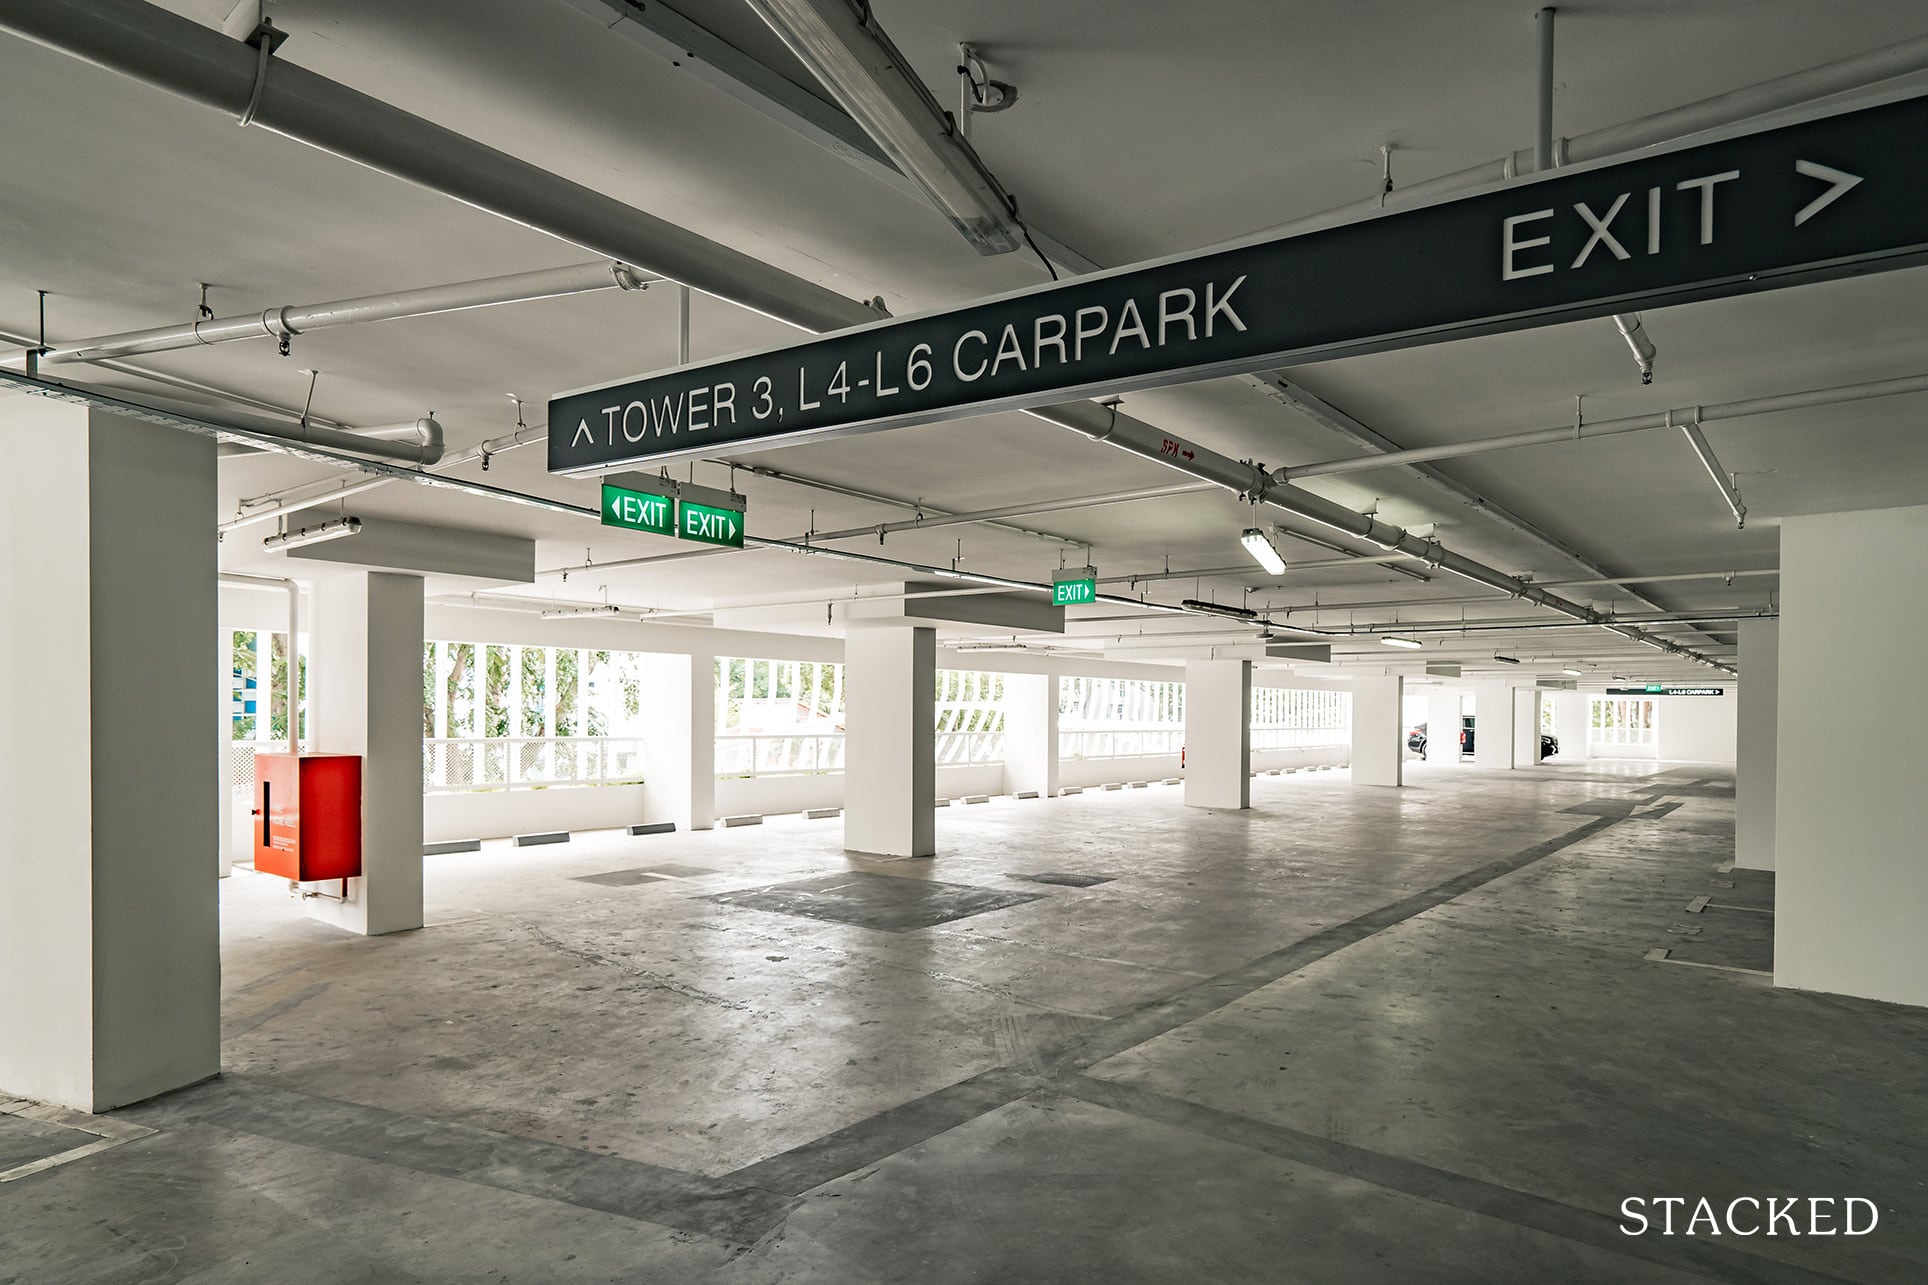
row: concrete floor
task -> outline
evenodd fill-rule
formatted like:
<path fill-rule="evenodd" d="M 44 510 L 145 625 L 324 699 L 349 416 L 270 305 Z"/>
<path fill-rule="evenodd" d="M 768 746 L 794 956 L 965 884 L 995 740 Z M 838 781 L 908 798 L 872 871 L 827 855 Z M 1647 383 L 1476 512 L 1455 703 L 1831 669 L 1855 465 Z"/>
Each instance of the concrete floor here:
<path fill-rule="evenodd" d="M 1785 1282 L 1928 1280 L 1928 1188 L 1920 1165 L 1928 1099 L 1928 1011 L 1775 990 L 1757 974 L 1763 886 L 1715 869 L 1732 856 L 1731 775 L 1706 766 L 1593 762 L 1505 772 L 1414 762 L 1407 790 L 1352 787 L 1341 771 L 1255 780 L 1249 813 L 1187 811 L 1174 787 L 950 808 L 939 815 L 939 859 L 872 863 L 843 856 L 838 822 L 793 820 L 689 836 L 587 836 L 567 845 L 429 859 L 429 930 L 365 941 L 308 923 L 277 881 L 241 874 L 224 885 L 226 1067 L 222 1078 L 116 1114 L 155 1133 L 0 1186 L 0 1282 L 1154 1281 Z M 1874 1198 L 1881 1226 L 1856 1238 L 1627 1237 L 1617 1213 L 1626 1196 Z M 0 1166 L 63 1146 L 56 1127 L 0 1115 Z M 1110 876 L 1088 888 L 1021 878 L 1039 874 Z"/>

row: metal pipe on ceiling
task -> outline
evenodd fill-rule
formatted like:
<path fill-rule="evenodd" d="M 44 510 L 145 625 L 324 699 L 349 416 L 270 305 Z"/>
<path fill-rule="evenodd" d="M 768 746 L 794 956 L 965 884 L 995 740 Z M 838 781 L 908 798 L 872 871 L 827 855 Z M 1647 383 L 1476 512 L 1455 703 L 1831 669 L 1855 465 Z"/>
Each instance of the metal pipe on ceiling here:
<path fill-rule="evenodd" d="M 1201 482 L 1170 487 L 1143 488 L 1082 497 L 1021 503 L 962 513 L 934 513 L 900 521 L 847 528 L 835 531 L 808 533 L 807 540 L 818 541 L 879 535 L 961 524 L 972 524 L 1004 518 L 1172 497 L 1176 495 L 1218 490 L 1210 482 Z"/>
<path fill-rule="evenodd" d="M 649 281 L 625 264 L 605 261 L 364 296 L 318 304 L 275 307 L 252 313 L 132 331 L 53 345 L 39 355 L 40 364 L 79 362 L 96 363 L 127 356 L 184 349 L 250 339 L 273 338 L 283 340 L 315 330 L 430 315 L 614 289 L 631 290 L 645 289 Z M 0 366 L 23 370 L 29 351 L 0 354 Z"/>
<path fill-rule="evenodd" d="M 1672 573 L 1641 576 L 1628 576 L 1607 578 L 1534 581 L 1543 587 L 1571 587 L 1597 585 L 1615 585 L 1675 582 L 1709 579 L 1731 579 L 1780 576 L 1779 568 L 1762 569 L 1702 572 Z"/>
<path fill-rule="evenodd" d="M 1592 421 L 1405 450 L 1346 457 L 1277 469 L 1272 476 L 1290 481 L 1311 477 L 1353 473 L 1429 460 L 1462 457 L 1524 447 L 1561 444 L 1585 439 L 1664 429 L 1684 429 L 1689 425 L 1928 392 L 1928 373 L 1833 387 Z"/>
<path fill-rule="evenodd" d="M 1746 508 L 1736 485 L 1721 466 L 1697 421 L 1681 425 L 1681 430 L 1733 515 L 1738 529 L 1745 527 Z"/>
<path fill-rule="evenodd" d="M 1619 155 L 1841 95 L 1876 91 L 1884 82 L 1928 72 L 1928 34 L 1568 138 L 1554 140 L 1555 156 L 1567 165 Z M 1505 182 L 1534 169 L 1535 151 L 1525 148 L 1491 161 L 1443 174 L 1252 232 L 1239 240 L 1290 235 L 1376 215 L 1380 210 Z"/>
<path fill-rule="evenodd" d="M 1536 127 L 1533 159 L 1535 173 L 1546 173 L 1559 164 L 1554 138 L 1555 42 L 1556 8 L 1549 6 L 1536 11 L 1539 57 L 1538 66 Z M 1657 350 L 1644 331 L 1642 319 L 1637 313 L 1615 315 L 1612 319 L 1634 356 L 1644 383 L 1651 384 Z"/>
<path fill-rule="evenodd" d="M 307 492 L 318 484 L 311 482 L 254 500 L 243 500 L 242 505 L 255 510 L 216 525 L 219 535 L 251 525 L 278 519 L 306 509 L 332 503 L 388 485 L 398 479 L 384 476 L 351 483 L 343 482 L 312 493 L 282 498 L 292 491 Z M 546 425 L 523 427 L 442 459 L 426 471 L 437 474 L 526 445 L 546 440 Z"/>
<path fill-rule="evenodd" d="M 256 54 L 247 46 L 140 0 L 98 0 L 83 14 L 56 0 L 19 0 L 0 13 L 0 28 L 216 108 L 362 164 L 431 187 L 476 206 L 806 329 L 822 330 L 863 323 L 876 315 L 868 306 L 836 294 L 290 64 L 274 62 L 265 83 L 257 83 Z M 1267 495 L 1271 480 L 1262 469 L 1201 448 L 1182 470 L 1239 492 L 1262 496 L 1270 507 L 1420 558 L 1462 576 L 1597 624 L 1596 613 L 1459 555 L 1327 501 L 1290 488 Z M 1087 401 L 1034 409 L 1034 416 L 1175 467 L 1158 449 L 1163 436 L 1148 425 Z M 1653 645 L 1705 660 L 1677 644 L 1651 639 Z"/>
<path fill-rule="evenodd" d="M 1120 414 L 1115 407 L 1086 402 L 1035 409 L 1028 413 L 1186 473 L 1206 478 L 1270 507 L 1402 554 L 1581 621 L 1651 642 L 1655 647 L 1732 672 L 1730 667 L 1692 649 L 1618 625 L 1602 614 L 1441 546 L 1436 540 L 1423 541 L 1400 529 L 1290 485 L 1280 484 L 1255 463 L 1236 460 L 1193 443 L 1191 460 L 1167 455 L 1162 446 L 1169 436 L 1145 422 Z"/>
<path fill-rule="evenodd" d="M 803 329 L 824 330 L 876 320 L 874 309 L 796 276 L 773 271 L 753 258 L 274 56 L 263 59 L 247 44 L 142 0 L 12 0 L 0 10 L 0 29 L 357 163 L 448 195 L 479 209 Z"/>

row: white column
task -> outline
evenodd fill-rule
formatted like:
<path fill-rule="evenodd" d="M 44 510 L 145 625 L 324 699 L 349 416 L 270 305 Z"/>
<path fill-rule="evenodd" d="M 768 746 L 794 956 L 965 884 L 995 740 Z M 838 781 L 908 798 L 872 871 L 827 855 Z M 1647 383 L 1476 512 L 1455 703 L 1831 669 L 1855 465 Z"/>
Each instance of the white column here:
<path fill-rule="evenodd" d="M 1059 684 L 1056 675 L 1008 674 L 1004 676 L 1004 783 L 1007 792 L 1034 791 L 1047 798 L 1055 794 L 1059 786 Z"/>
<path fill-rule="evenodd" d="M 1510 769 L 1513 764 L 1514 708 L 1511 688 L 1503 686 L 1483 686 L 1475 689 L 1474 714 L 1475 722 L 1474 761 L 1475 767 Z"/>
<path fill-rule="evenodd" d="M 362 756 L 362 877 L 347 880 L 347 900 L 313 897 L 306 902 L 311 917 L 368 936 L 422 927 L 423 921 L 423 581 L 418 575 L 355 571 L 316 578 L 313 596 L 311 716 L 315 751 Z"/>
<path fill-rule="evenodd" d="M 1429 763 L 1457 766 L 1460 762 L 1459 737 L 1462 721 L 1463 693 L 1458 688 L 1432 692 L 1428 705 L 1427 759 Z"/>
<path fill-rule="evenodd" d="M 222 698 L 208 660 L 218 641 L 215 548 L 208 525 L 216 504 L 214 442 L 63 403 L 22 396 L 0 400 L 0 430 L 9 458 L 0 473 L 0 979 L 0 1091 L 89 1111 L 108 1110 L 211 1076 L 220 1070 L 217 883 L 208 855 L 218 840 L 219 744 L 211 734 L 209 707 Z"/>
<path fill-rule="evenodd" d="M 1743 674 L 1737 693 L 1736 824 L 1736 865 L 1747 869 L 1775 870 L 1775 816 L 1776 802 L 1779 666 L 1779 622 L 1775 620 L 1748 620 L 1740 622 L 1738 659 Z"/>
<path fill-rule="evenodd" d="M 1541 692 L 1537 689 L 1519 688 L 1514 690 L 1513 767 L 1528 767 L 1537 765 L 1541 761 L 1539 733 Z"/>
<path fill-rule="evenodd" d="M 845 763 L 844 846 L 849 851 L 887 856 L 922 857 L 935 854 L 935 630 L 927 627 L 851 627 L 845 641 Z"/>
<path fill-rule="evenodd" d="M 232 645 L 230 632 L 220 627 L 217 621 L 217 714 L 216 721 L 217 773 L 217 839 L 216 870 L 218 879 L 231 877 L 233 857 L 234 803 L 229 774 L 233 731 L 232 668 Z"/>
<path fill-rule="evenodd" d="M 1185 665 L 1185 803 L 1190 806 L 1233 809 L 1246 809 L 1250 803 L 1250 746 L 1251 662 L 1243 660 L 1193 660 Z"/>
<path fill-rule="evenodd" d="M 715 658 L 705 650 L 694 654 L 647 654 L 641 664 L 641 711 L 644 722 L 645 821 L 674 823 L 681 830 L 709 830 L 715 824 Z"/>
<path fill-rule="evenodd" d="M 1403 689 L 1403 677 L 1393 676 L 1360 677 L 1353 680 L 1351 768 L 1352 781 L 1356 784 L 1398 787 L 1403 784 L 1403 764 L 1405 756 L 1405 730 L 1401 725 Z"/>
<path fill-rule="evenodd" d="M 1550 697 L 1554 706 L 1554 734 L 1560 746 L 1557 758 L 1559 762 L 1581 762 L 1589 757 L 1589 727 L 1591 695 L 1587 692 L 1574 691 L 1552 693 Z"/>
<path fill-rule="evenodd" d="M 1928 596 L 1912 591 L 1928 561 L 1928 506 L 1786 518 L 1782 523 L 1775 835 L 1776 895 L 1775 984 L 1928 1006 L 1928 935 L 1921 930 L 1928 899 L 1928 860 L 1922 859 L 1928 827 L 1928 736 L 1928 685 L 1920 681 L 1924 637 L 1928 637 Z M 1878 621 L 1863 629 L 1851 626 L 1877 609 Z"/>

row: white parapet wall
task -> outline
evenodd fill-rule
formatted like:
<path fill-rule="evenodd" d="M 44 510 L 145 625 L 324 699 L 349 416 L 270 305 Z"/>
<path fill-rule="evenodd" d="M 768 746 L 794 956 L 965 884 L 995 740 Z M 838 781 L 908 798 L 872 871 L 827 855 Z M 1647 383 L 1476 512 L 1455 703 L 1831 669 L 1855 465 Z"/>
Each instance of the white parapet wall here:
<path fill-rule="evenodd" d="M 608 829 L 649 819 L 645 786 L 640 784 L 593 786 L 561 786 L 538 789 L 494 790 L 424 795 L 424 841 L 428 843 L 494 838 L 545 831 Z"/>

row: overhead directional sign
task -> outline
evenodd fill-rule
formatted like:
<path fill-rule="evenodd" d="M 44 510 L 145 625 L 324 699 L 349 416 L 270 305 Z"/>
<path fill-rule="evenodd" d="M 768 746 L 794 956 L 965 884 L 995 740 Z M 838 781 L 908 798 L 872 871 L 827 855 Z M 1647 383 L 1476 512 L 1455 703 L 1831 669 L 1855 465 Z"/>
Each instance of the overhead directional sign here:
<path fill-rule="evenodd" d="M 567 473 L 864 431 L 1508 330 L 1909 265 L 1928 258 L 1928 100 L 1917 97 L 1613 163 L 1569 167 L 1456 199 L 1400 208 L 1359 222 L 1076 278 L 944 311 L 886 320 L 775 350 L 704 363 L 558 396 L 549 403 L 549 471 Z"/>
<path fill-rule="evenodd" d="M 1616 696 L 1660 695 L 1675 696 L 1721 696 L 1725 694 L 1725 689 L 1721 687 L 1674 687 L 1661 684 L 1648 684 L 1637 687 L 1606 687 L 1606 694 Z"/>

